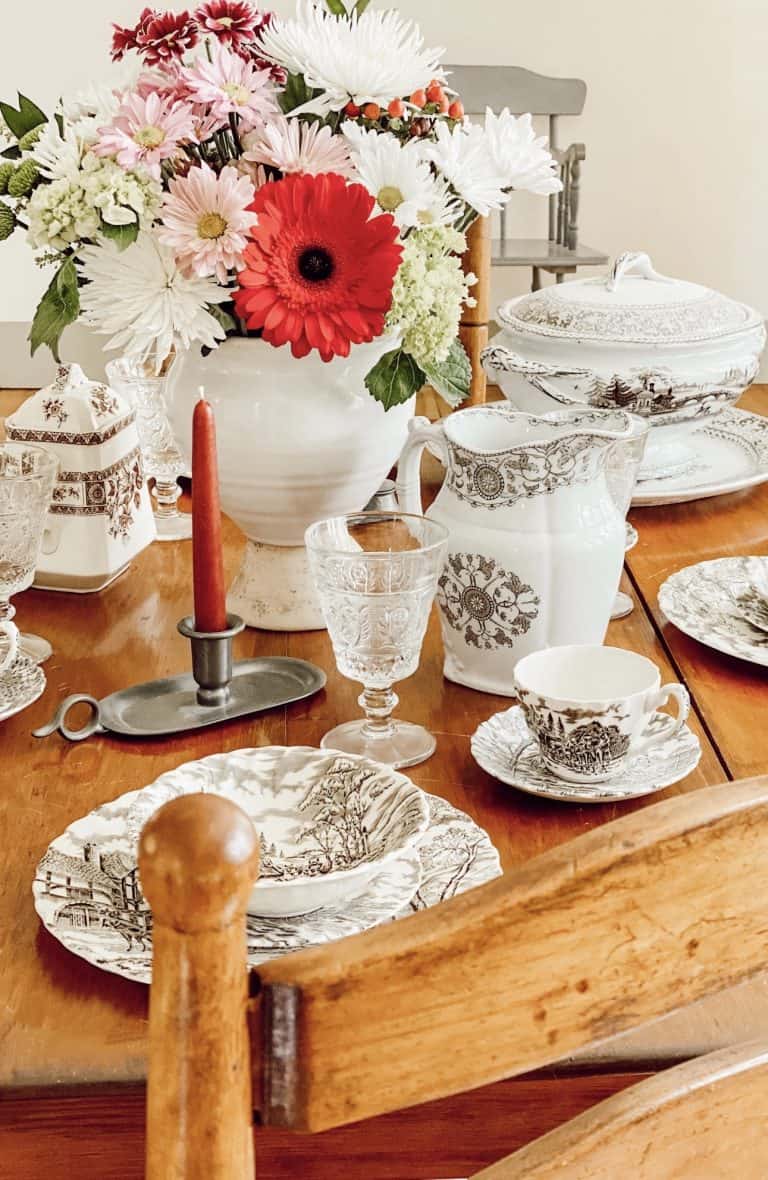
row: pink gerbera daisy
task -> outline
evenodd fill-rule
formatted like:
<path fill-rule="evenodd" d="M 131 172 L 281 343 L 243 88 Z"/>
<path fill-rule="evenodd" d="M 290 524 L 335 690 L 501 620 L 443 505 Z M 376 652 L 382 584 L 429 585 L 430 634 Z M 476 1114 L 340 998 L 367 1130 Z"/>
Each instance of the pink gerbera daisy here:
<path fill-rule="evenodd" d="M 226 121 L 230 114 L 238 115 L 245 128 L 256 126 L 277 111 L 268 71 L 259 69 L 217 43 L 213 48 L 213 60 L 198 59 L 193 67 L 184 70 L 183 74 L 193 101 L 210 107 L 211 114 Z"/>
<path fill-rule="evenodd" d="M 263 23 L 263 17 L 252 5 L 244 0 L 209 0 L 194 11 L 194 18 L 202 32 L 213 34 L 219 41 L 228 46 L 237 53 L 241 53 L 247 44 L 253 41 L 257 30 Z"/>
<path fill-rule="evenodd" d="M 342 136 L 333 134 L 330 127 L 314 123 L 304 123 L 299 118 L 289 119 L 281 115 L 273 118 L 263 125 L 247 134 L 243 139 L 245 161 L 274 166 L 283 173 L 302 173 L 315 175 L 332 172 L 345 176 L 353 176 L 354 170 L 346 142 Z"/>
<path fill-rule="evenodd" d="M 192 110 L 184 104 L 168 102 L 155 92 L 143 97 L 137 93 L 130 93 L 124 98 L 112 125 L 99 128 L 99 141 L 92 147 L 95 154 L 101 156 L 114 156 L 122 167 L 130 169 L 142 164 L 159 180 L 161 161 L 177 154 L 181 142 L 195 136 Z"/>
<path fill-rule="evenodd" d="M 254 188 L 249 178 L 241 174 L 232 166 L 225 167 L 218 176 L 206 163 L 191 169 L 187 176 L 172 179 L 161 210 L 162 226 L 158 235 L 162 244 L 173 250 L 180 268 L 184 273 L 201 277 L 215 276 L 220 283 L 226 283 L 229 271 L 242 267 L 242 256 L 248 242 L 248 231 L 258 220 L 256 213 L 248 209 L 254 197 Z"/>

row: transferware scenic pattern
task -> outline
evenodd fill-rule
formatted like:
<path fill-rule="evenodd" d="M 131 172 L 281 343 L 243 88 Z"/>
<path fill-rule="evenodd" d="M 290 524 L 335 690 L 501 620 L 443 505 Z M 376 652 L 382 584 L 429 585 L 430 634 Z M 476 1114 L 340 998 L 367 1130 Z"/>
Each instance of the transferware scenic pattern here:
<path fill-rule="evenodd" d="M 204 790 L 225 795 L 243 808 L 259 829 L 261 840 L 261 877 L 279 881 L 310 878 L 382 859 L 393 846 L 401 847 L 426 825 L 421 799 L 408 779 L 385 767 L 373 767 L 332 751 L 327 753 L 306 748 L 265 747 L 210 756 L 169 771 L 144 790 L 127 821 L 136 848 L 141 828 L 155 811 L 172 798 Z"/>
<path fill-rule="evenodd" d="M 150 983 L 152 950 L 152 915 L 141 892 L 135 853 L 135 836 L 129 832 L 129 815 L 135 821 L 142 792 L 129 792 L 74 823 L 51 844 L 37 867 L 33 889 L 36 910 L 47 930 L 71 952 L 102 969 L 139 982 Z M 426 795 L 430 824 L 412 851 L 389 863 L 378 873 L 363 894 L 344 904 L 343 912 L 325 909 L 290 920 L 247 917 L 247 958 L 251 967 L 291 951 L 331 941 L 431 906 L 494 878 L 501 872 L 498 855 L 485 832 L 466 815 L 442 799 Z"/>
<path fill-rule="evenodd" d="M 471 739 L 471 753 L 482 769 L 502 782 L 528 793 L 562 801 L 607 802 L 638 797 L 658 791 L 680 780 L 695 768 L 701 756 L 700 744 L 696 735 L 686 726 L 666 741 L 628 759 L 621 771 L 605 782 L 574 784 L 559 780 L 544 764 L 538 744 L 527 725 L 522 707 L 515 706 L 493 716 L 479 727 Z M 659 713 L 652 719 L 646 732 L 650 734 L 658 727 L 667 725 L 667 715 Z"/>
<path fill-rule="evenodd" d="M 664 582 L 659 591 L 659 604 L 666 618 L 685 633 L 717 650 L 768 667 L 768 632 L 750 622 L 737 600 L 739 595 L 748 592 L 751 586 L 749 563 L 753 557 L 717 559 L 686 567 L 674 574 Z"/>
<path fill-rule="evenodd" d="M 551 710 L 522 694 L 521 703 L 528 725 L 535 734 L 541 751 L 550 761 L 579 773 L 592 774 L 610 772 L 611 767 L 626 755 L 630 744 L 630 736 L 622 732 L 618 723 L 605 724 L 592 710 L 568 709 L 567 725 L 560 714 L 555 715 Z M 623 719 L 617 714 L 615 720 L 619 722 Z"/>
<path fill-rule="evenodd" d="M 438 582 L 437 599 L 442 611 L 442 617 L 453 629 L 462 633 L 466 643 L 479 649 L 492 650 L 501 647 L 513 647 L 517 637 L 527 632 L 539 613 L 540 600 L 532 587 L 526 584 L 515 574 L 498 565 L 495 559 L 478 554 L 450 553 Z"/>

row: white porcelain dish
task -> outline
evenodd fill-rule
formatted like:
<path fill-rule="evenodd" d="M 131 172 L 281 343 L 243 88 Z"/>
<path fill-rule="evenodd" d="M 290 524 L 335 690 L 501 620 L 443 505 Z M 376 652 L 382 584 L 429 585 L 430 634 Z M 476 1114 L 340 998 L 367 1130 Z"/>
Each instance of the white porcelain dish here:
<path fill-rule="evenodd" d="M 479 726 L 471 740 L 471 751 L 479 766 L 497 779 L 526 793 L 557 801 L 596 804 L 627 801 L 660 791 L 684 778 L 695 769 L 702 755 L 698 738 L 685 724 L 678 732 L 656 746 L 630 757 L 625 767 L 610 779 L 594 783 L 570 783 L 559 778 L 545 766 L 536 741 L 527 724 L 521 707 L 515 706 L 509 710 L 497 713 Z M 666 727 L 669 719 L 665 713 L 655 713 L 646 732 L 650 735 Z"/>
<path fill-rule="evenodd" d="M 51 843 L 37 867 L 32 888 L 35 908 L 45 929 L 70 952 L 101 969 L 137 982 L 150 983 L 152 960 L 152 914 L 142 894 L 135 857 L 135 840 L 128 835 L 127 819 L 140 792 L 130 792 L 78 819 Z M 247 962 L 251 968 L 292 951 L 327 943 L 432 906 L 493 879 L 501 873 L 499 857 L 487 834 L 468 816 L 440 797 L 424 795 L 429 812 L 429 825 L 412 849 L 377 872 L 364 892 L 338 910 L 324 909 L 296 918 L 246 918 Z"/>
<path fill-rule="evenodd" d="M 287 917 L 310 913 L 321 908 L 337 907 L 364 891 L 373 876 L 394 858 L 400 857 L 415 844 L 429 823 L 424 793 L 406 776 L 370 759 L 307 747 L 272 746 L 218 754 L 181 765 L 163 775 L 137 795 L 128 816 L 128 829 L 135 850 L 143 824 L 165 803 L 176 797 L 197 792 L 212 792 L 226 796 L 242 807 L 252 820 L 260 836 L 261 865 L 248 905 L 248 913 L 266 917 Z"/>
<path fill-rule="evenodd" d="M 688 440 L 695 451 L 695 461 L 690 469 L 676 477 L 648 479 L 636 485 L 632 498 L 632 507 L 647 507 L 689 502 L 745 490 L 768 481 L 768 418 L 737 408 L 731 408 L 723 411 L 714 418 L 704 420 L 691 430 Z"/>
<path fill-rule="evenodd" d="M 640 478 L 681 475 L 696 459 L 686 440 L 691 425 L 734 403 L 755 378 L 766 335 L 763 317 L 753 309 L 705 287 L 657 274 L 645 253 L 625 253 L 617 259 L 607 276 L 553 285 L 505 302 L 496 313 L 503 328 L 482 355 L 486 372 L 517 408 L 537 415 L 571 403 L 626 410 L 648 418 L 657 429 L 651 434 Z"/>
<path fill-rule="evenodd" d="M 752 587 L 751 562 L 758 560 L 749 556 L 709 560 L 685 567 L 669 577 L 660 587 L 658 600 L 665 617 L 684 633 L 715 650 L 763 666 L 768 666 L 768 632 L 749 621 L 738 602 L 739 596 Z"/>

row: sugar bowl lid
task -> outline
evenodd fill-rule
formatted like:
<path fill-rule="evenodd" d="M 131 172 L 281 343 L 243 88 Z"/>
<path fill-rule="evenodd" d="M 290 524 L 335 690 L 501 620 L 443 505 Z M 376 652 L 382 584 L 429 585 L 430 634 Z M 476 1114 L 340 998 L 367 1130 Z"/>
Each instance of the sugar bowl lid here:
<path fill-rule="evenodd" d="M 82 438 L 111 432 L 109 428 L 123 421 L 132 413 L 127 403 L 106 384 L 89 380 L 78 364 L 65 364 L 58 366 L 54 381 L 24 402 L 15 413 L 6 420 L 6 427 L 9 437 L 17 437 L 22 432 L 44 432 L 48 441 L 76 441 Z"/>
<path fill-rule="evenodd" d="M 762 326 L 762 318 L 755 310 L 701 285 L 664 276 L 655 271 L 647 253 L 627 252 L 617 258 L 607 275 L 550 286 L 506 302 L 498 311 L 499 319 L 508 327 L 520 333 L 537 337 L 610 342 L 616 344 L 681 344 L 718 339 Z"/>

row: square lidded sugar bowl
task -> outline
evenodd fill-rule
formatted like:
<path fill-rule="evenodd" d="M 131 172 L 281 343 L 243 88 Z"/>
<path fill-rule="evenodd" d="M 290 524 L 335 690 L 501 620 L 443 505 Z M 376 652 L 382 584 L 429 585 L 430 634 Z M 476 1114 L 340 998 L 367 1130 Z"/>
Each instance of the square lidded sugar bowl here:
<path fill-rule="evenodd" d="M 155 539 L 155 527 L 143 469 L 134 411 L 107 384 L 90 381 L 77 364 L 59 365 L 54 382 L 27 399 L 5 422 L 8 439 L 40 445 L 59 458 L 60 470 L 54 489 L 34 585 L 41 588 L 87 593 L 104 588 L 126 569 L 131 560 Z"/>

